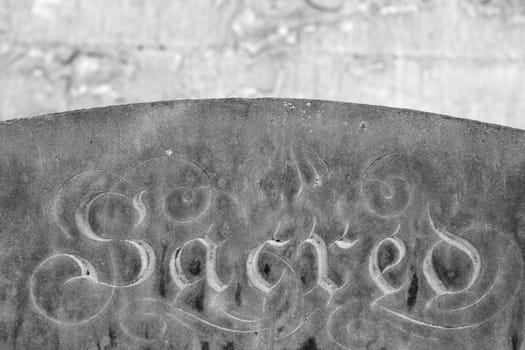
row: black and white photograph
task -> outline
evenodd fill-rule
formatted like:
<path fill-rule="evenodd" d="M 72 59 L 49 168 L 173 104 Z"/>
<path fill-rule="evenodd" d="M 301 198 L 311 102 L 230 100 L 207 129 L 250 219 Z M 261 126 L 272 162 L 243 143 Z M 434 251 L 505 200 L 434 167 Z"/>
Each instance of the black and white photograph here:
<path fill-rule="evenodd" d="M 0 0 L 0 350 L 525 350 L 525 0 Z"/>

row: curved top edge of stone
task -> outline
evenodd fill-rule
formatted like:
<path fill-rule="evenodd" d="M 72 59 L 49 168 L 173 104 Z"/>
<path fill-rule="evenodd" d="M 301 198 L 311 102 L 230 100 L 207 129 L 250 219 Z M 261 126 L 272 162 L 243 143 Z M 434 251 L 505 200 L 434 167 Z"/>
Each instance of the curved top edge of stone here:
<path fill-rule="evenodd" d="M 157 107 L 167 107 L 184 104 L 217 103 L 240 103 L 251 104 L 255 102 L 281 103 L 286 102 L 299 102 L 303 103 L 312 102 L 320 103 L 327 106 L 330 105 L 350 106 L 359 108 L 365 111 L 386 112 L 404 114 L 409 114 L 413 117 L 421 117 L 446 120 L 450 122 L 475 125 L 510 132 L 524 133 L 525 130 L 502 125 L 464 118 L 408 108 L 393 107 L 382 105 L 376 105 L 350 102 L 331 100 L 299 98 L 275 98 L 271 97 L 255 98 L 237 98 L 215 98 L 193 99 L 162 100 L 136 103 L 111 105 L 91 108 L 76 109 L 72 110 L 26 117 L 22 117 L 0 121 L 0 127 L 4 127 L 12 125 L 24 126 L 20 124 L 31 122 L 36 120 L 41 121 L 56 121 L 59 119 L 86 113 L 101 112 L 108 112 L 118 110 L 122 112 L 129 111 L 134 108 Z"/>

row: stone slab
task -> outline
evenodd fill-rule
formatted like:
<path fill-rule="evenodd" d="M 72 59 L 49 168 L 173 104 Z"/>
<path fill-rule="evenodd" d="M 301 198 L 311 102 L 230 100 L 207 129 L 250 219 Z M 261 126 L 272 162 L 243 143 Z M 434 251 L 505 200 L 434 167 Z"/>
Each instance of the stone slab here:
<path fill-rule="evenodd" d="M 523 337 L 523 255 L 525 230 L 525 133 L 519 130 L 410 110 L 313 100 L 256 99 L 228 99 L 161 102 L 90 109 L 0 123 L 0 349 L 516 349 L 520 349 Z"/>

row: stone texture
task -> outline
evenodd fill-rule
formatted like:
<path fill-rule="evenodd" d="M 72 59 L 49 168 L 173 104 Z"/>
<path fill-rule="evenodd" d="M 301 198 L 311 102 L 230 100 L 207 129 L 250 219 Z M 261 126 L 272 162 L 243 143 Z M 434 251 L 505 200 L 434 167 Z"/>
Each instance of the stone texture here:
<path fill-rule="evenodd" d="M 152 103 L 92 109 L 0 123 L 0 348 L 9 349 L 523 349 L 523 255 L 525 240 L 525 136 L 524 131 L 409 110 L 314 100 L 230 99 Z"/>
<path fill-rule="evenodd" d="M 1 0 L 0 8 L 0 120 L 60 111 L 123 103 L 171 99 L 230 97 L 254 97 L 319 98 L 411 108 L 477 119 L 525 129 L 525 45 L 525 2 L 521 0 L 395 0 L 248 0 L 167 1 L 155 0 L 75 1 L 53 0 Z"/>

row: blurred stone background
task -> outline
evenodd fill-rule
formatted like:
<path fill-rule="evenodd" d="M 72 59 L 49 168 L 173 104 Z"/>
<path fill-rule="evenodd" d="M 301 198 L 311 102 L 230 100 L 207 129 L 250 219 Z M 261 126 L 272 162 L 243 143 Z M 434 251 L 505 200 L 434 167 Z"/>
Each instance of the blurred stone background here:
<path fill-rule="evenodd" d="M 525 128 L 525 0 L 0 0 L 0 120 L 96 106 L 169 99 L 267 96 L 327 99 L 411 108 Z"/>

